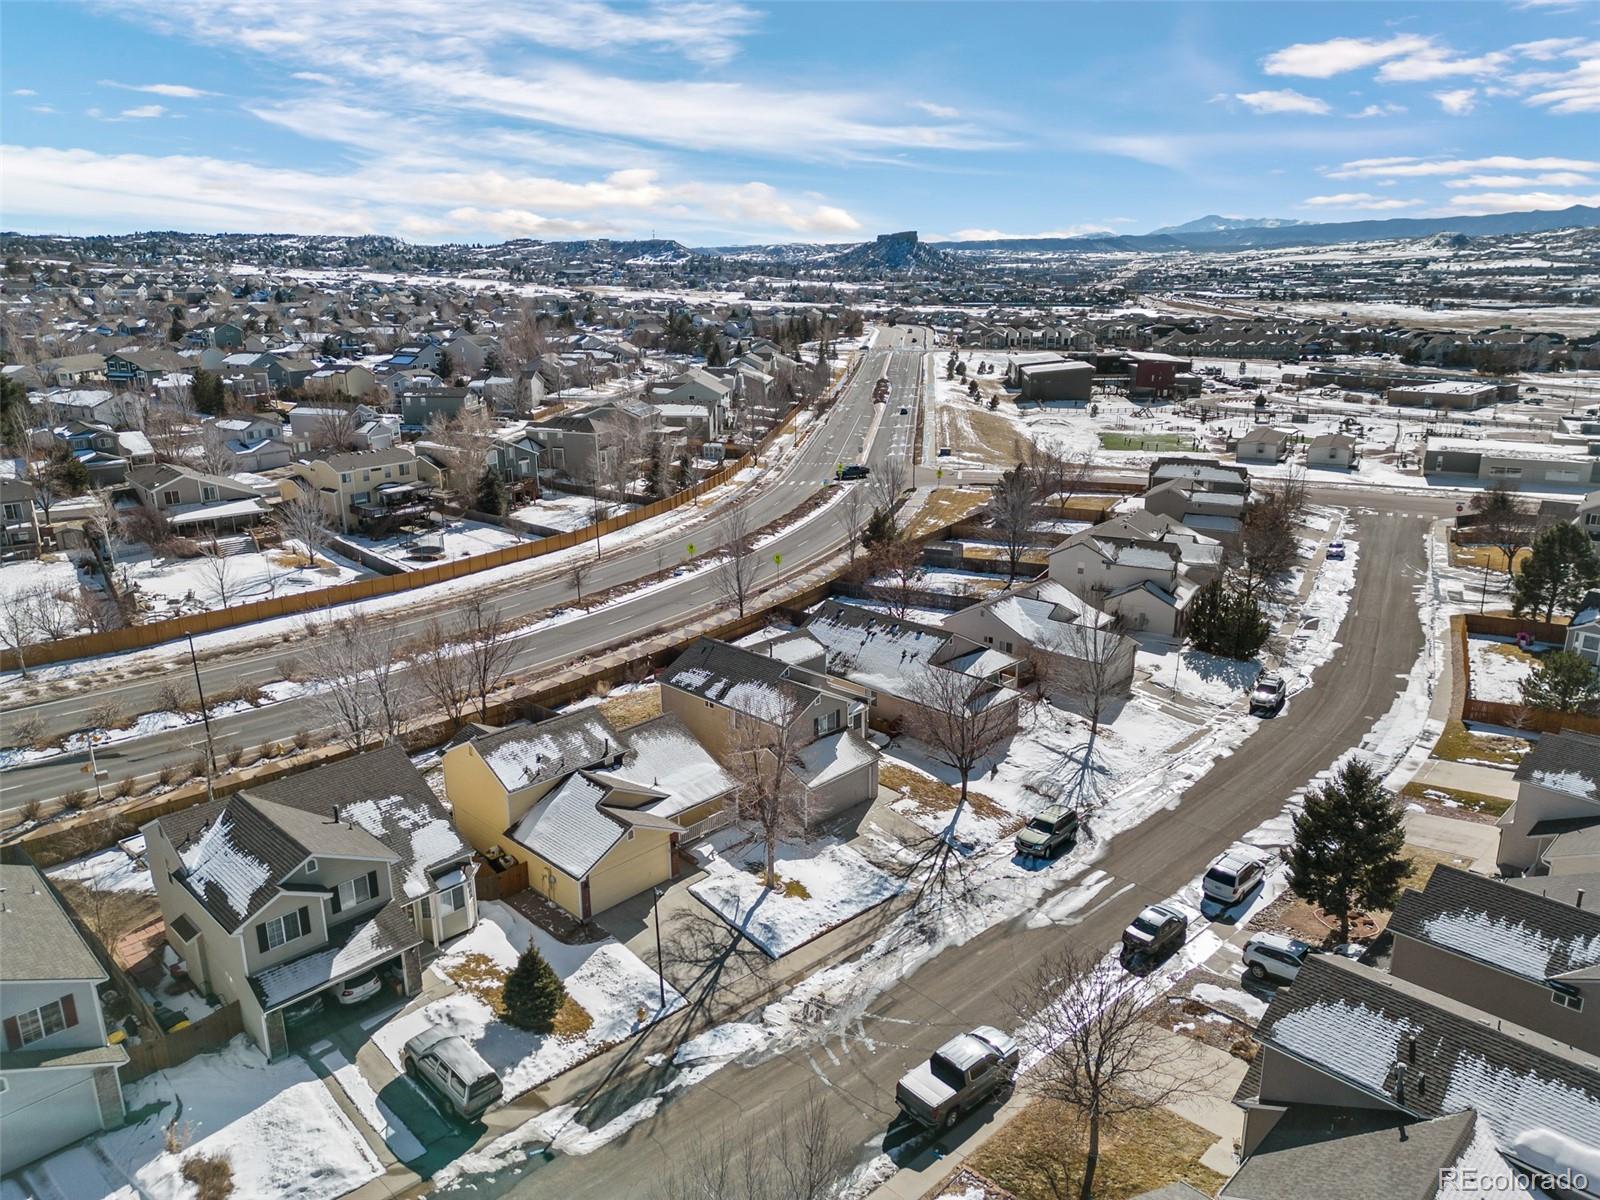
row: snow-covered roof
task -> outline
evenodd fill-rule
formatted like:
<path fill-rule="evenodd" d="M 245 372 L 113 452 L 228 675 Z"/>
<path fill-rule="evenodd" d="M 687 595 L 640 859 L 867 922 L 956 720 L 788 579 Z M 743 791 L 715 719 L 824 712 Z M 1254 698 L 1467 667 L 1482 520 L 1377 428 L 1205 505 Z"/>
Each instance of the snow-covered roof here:
<path fill-rule="evenodd" d="M 597 766 L 619 753 L 622 744 L 617 731 L 601 713 L 593 709 L 580 710 L 531 725 L 517 725 L 474 740 L 474 746 L 506 791 L 517 791 L 537 783 L 560 777 L 575 770 Z"/>
<path fill-rule="evenodd" d="M 599 806 L 611 790 L 585 772 L 579 771 L 572 774 L 535 803 L 511 831 L 512 837 L 575 879 L 585 877 L 626 831 L 625 826 L 602 812 Z"/>
<path fill-rule="evenodd" d="M 1521 761 L 1513 775 L 1516 780 L 1568 795 L 1581 800 L 1600 802 L 1600 737 L 1570 731 L 1543 735 L 1530 752 Z"/>
<path fill-rule="evenodd" d="M 666 798 L 647 806 L 648 811 L 659 816 L 670 817 L 728 793 L 734 786 L 734 781 L 711 754 L 699 743 L 676 716 L 664 714 L 628 730 L 622 735 L 629 748 L 621 766 L 591 772 L 596 778 L 622 782 L 666 793 Z"/>
<path fill-rule="evenodd" d="M 421 941 L 420 935 L 399 906 L 391 902 L 369 916 L 333 929 L 338 941 L 322 949 L 266 969 L 251 977 L 250 982 L 264 1010 L 272 1010 L 327 985 L 381 965 L 404 949 Z"/>
<path fill-rule="evenodd" d="M 844 731 L 818 739 L 797 752 L 798 766 L 792 768 L 809 789 L 817 789 L 837 780 L 877 760 L 877 751 L 854 731 Z"/>

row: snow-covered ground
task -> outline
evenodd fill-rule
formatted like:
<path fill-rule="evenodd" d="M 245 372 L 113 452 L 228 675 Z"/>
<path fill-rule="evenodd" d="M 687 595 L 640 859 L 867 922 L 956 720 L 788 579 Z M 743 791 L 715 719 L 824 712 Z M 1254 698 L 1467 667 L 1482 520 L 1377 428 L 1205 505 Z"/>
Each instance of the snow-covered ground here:
<path fill-rule="evenodd" d="M 563 980 L 569 996 L 588 1012 L 592 1024 L 578 1037 L 532 1034 L 497 1018 L 487 1002 L 462 990 L 390 1020 L 373 1034 L 373 1041 L 399 1070 L 402 1047 L 409 1038 L 429 1027 L 444 1029 L 464 1037 L 500 1075 L 506 1099 L 512 1099 L 648 1025 L 661 1015 L 657 974 L 622 945 L 610 939 L 576 946 L 560 943 L 500 901 L 482 904 L 477 928 L 453 942 L 431 970 L 445 977 L 469 955 L 483 955 L 507 973 L 514 969 L 522 952 L 532 943 Z M 680 1007 L 684 998 L 668 985 L 666 1013 Z"/>
<path fill-rule="evenodd" d="M 470 557 L 513 546 L 533 539 L 528 536 L 498 526 L 462 519 L 456 519 L 422 532 L 389 539 L 377 540 L 354 535 L 345 535 L 349 541 L 405 570 L 419 570 L 438 562 Z M 443 549 L 442 556 L 412 557 L 413 546 L 420 546 Z"/>
<path fill-rule="evenodd" d="M 116 573 L 122 586 L 137 588 L 145 621 L 213 609 L 320 589 L 368 576 L 372 572 L 334 554 L 320 553 L 316 567 L 302 566 L 304 558 L 293 545 L 280 549 L 229 554 L 216 561 L 208 558 L 181 559 L 154 556 L 147 548 L 123 549 L 117 554 Z"/>
<path fill-rule="evenodd" d="M 776 848 L 776 870 L 780 878 L 780 890 L 768 890 L 763 879 L 764 846 L 726 828 L 693 847 L 692 852 L 708 875 L 689 889 L 694 896 L 769 956 L 775 959 L 896 894 L 903 884 L 871 863 L 852 847 L 832 839 L 807 843 L 784 842 Z"/>
<path fill-rule="evenodd" d="M 590 497 L 565 493 L 547 492 L 538 500 L 514 510 L 509 514 L 511 518 L 563 532 L 578 530 L 590 525 L 595 521 L 596 504 Z M 617 516 L 640 507 L 632 503 L 610 503 L 602 501 L 599 509 L 603 517 Z"/>
<path fill-rule="evenodd" d="M 46 872 L 54 879 L 70 879 L 94 890 L 137 892 L 156 895 L 149 868 L 143 863 L 144 835 L 137 834 L 126 841 L 102 851 L 52 867 Z"/>
<path fill-rule="evenodd" d="M 1535 653 L 1522 652 L 1514 638 L 1473 635 L 1467 641 L 1470 673 L 1470 693 L 1475 699 L 1504 703 L 1521 703 L 1521 689 L 1523 684 L 1535 671 L 1537 664 L 1536 653 L 1557 648 L 1537 643 L 1528 648 Z"/>
<path fill-rule="evenodd" d="M 35 1197 L 63 1197 L 72 1200 L 187 1200 L 195 1191 L 180 1175 L 183 1160 L 194 1154 L 225 1155 L 232 1166 L 235 1196 L 260 1200 L 332 1200 L 378 1176 L 381 1164 L 322 1083 L 299 1057 L 270 1062 L 241 1034 L 225 1047 L 139 1081 L 126 1088 L 125 1105 L 137 1122 L 99 1135 L 31 1165 L 0 1183 L 0 1200 L 31 1200 Z M 166 1129 L 174 1120 L 188 1141 L 179 1154 L 165 1150 Z"/>
<path fill-rule="evenodd" d="M 64 630 L 73 630 L 77 624 L 72 601 L 79 591 L 78 573 L 71 562 L 61 556 L 50 556 L 0 565 L 0 605 L 10 606 L 14 597 L 38 588 L 50 594 L 53 622 Z"/>

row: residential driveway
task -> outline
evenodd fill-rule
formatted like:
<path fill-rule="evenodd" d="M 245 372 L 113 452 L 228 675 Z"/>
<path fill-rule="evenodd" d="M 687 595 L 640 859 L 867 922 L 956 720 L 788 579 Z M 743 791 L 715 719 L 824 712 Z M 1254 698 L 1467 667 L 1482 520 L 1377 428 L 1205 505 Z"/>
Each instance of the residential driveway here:
<path fill-rule="evenodd" d="M 1470 869 L 1486 874 L 1495 874 L 1500 829 L 1494 824 L 1440 816 L 1408 808 L 1405 814 L 1406 839 L 1407 843 L 1466 859 L 1471 865 Z"/>
<path fill-rule="evenodd" d="M 1513 777 L 1512 769 L 1435 759 L 1429 759 L 1417 772 L 1412 781 L 1425 785 L 1430 784 L 1512 800 L 1517 798 L 1519 785 Z"/>

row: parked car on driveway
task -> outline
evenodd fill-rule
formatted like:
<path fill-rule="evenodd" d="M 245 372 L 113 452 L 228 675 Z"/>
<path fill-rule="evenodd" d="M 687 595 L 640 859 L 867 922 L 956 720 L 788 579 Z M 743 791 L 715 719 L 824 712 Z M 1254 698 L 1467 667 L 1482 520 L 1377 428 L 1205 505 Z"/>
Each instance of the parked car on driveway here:
<path fill-rule="evenodd" d="M 408 1076 L 429 1086 L 459 1115 L 470 1120 L 477 1118 L 502 1095 L 502 1083 L 492 1068 L 462 1037 L 437 1028 L 430 1028 L 408 1039 L 402 1050 L 402 1064 Z"/>
<path fill-rule="evenodd" d="M 1123 932 L 1122 943 L 1126 955 L 1157 959 L 1178 948 L 1185 941 L 1187 929 L 1187 916 L 1169 905 L 1157 904 L 1145 908 Z"/>
<path fill-rule="evenodd" d="M 1329 543 L 1326 554 L 1327 560 L 1340 561 L 1345 560 L 1346 552 L 1346 548 L 1344 543 L 1340 540 L 1336 540 Z"/>
<path fill-rule="evenodd" d="M 1274 674 L 1263 674 L 1258 678 L 1249 698 L 1249 711 L 1252 715 L 1265 716 L 1273 716 L 1282 710 L 1287 696 L 1287 683 L 1281 676 Z"/>
<path fill-rule="evenodd" d="M 332 992 L 337 1002 L 343 1005 L 352 1005 L 361 1003 L 379 992 L 382 986 L 379 974 L 374 970 L 348 979 L 333 988 Z"/>
<path fill-rule="evenodd" d="M 1014 844 L 1017 854 L 1026 857 L 1052 858 L 1077 840 L 1080 819 L 1075 811 L 1064 806 L 1048 806 L 1034 817 L 1016 835 Z"/>
<path fill-rule="evenodd" d="M 955 1125 L 963 1114 L 1012 1083 L 1021 1058 L 1016 1041 L 993 1027 L 983 1026 L 948 1041 L 925 1062 L 907 1073 L 896 1085 L 896 1102 L 900 1109 L 913 1120 L 930 1127 L 947 1129 Z"/>
<path fill-rule="evenodd" d="M 1306 958 L 1314 949 L 1310 944 L 1283 935 L 1263 933 L 1251 937 L 1244 947 L 1242 958 L 1249 975 L 1258 982 L 1276 981 L 1291 984 L 1297 976 Z"/>
<path fill-rule="evenodd" d="M 1202 879 L 1202 890 L 1205 897 L 1227 907 L 1235 904 L 1260 883 L 1264 876 L 1266 865 L 1260 858 L 1239 850 L 1230 850 L 1212 862 Z"/>

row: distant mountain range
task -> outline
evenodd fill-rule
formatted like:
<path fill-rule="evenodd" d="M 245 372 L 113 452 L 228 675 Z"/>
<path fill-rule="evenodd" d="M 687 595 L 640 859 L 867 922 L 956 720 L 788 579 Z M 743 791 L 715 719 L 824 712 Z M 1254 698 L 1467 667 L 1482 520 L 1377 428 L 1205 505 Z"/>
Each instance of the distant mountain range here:
<path fill-rule="evenodd" d="M 1300 225 L 1306 222 L 1283 218 L 1234 218 L 1212 214 L 1192 220 L 1180 225 L 1161 227 L 1151 231 L 1152 235 L 1175 235 L 1218 232 L 1232 230 L 1262 228 L 1276 228 Z"/>
<path fill-rule="evenodd" d="M 1071 238 L 1008 239 L 933 243 L 936 248 L 949 251 L 1118 252 L 1154 252 L 1188 250 L 1236 250 L 1426 237 L 1441 233 L 1458 233 L 1473 236 L 1542 232 L 1559 228 L 1600 226 L 1600 207 L 1576 205 L 1561 210 L 1514 212 L 1477 216 L 1426 218 L 1394 218 L 1346 222 L 1257 225 L 1181 233 L 1159 232 L 1143 235 L 1094 235 Z M 1200 218 L 1200 224 L 1222 218 Z"/>

